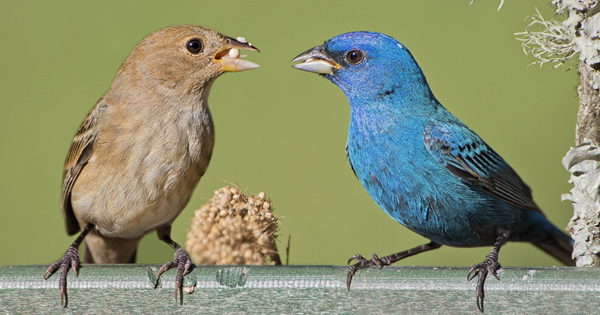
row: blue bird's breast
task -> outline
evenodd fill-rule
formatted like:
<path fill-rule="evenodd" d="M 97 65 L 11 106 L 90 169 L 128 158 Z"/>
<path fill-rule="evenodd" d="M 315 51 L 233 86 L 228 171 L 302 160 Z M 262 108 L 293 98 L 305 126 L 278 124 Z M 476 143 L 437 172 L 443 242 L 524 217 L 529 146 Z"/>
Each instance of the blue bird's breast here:
<path fill-rule="evenodd" d="M 492 245 L 496 238 L 496 226 L 510 226 L 516 222 L 518 213 L 508 204 L 490 196 L 481 190 L 462 181 L 436 160 L 426 148 L 423 139 L 424 127 L 431 122 L 431 117 L 427 117 L 395 115 L 387 118 L 381 116 L 381 112 L 372 114 L 354 111 L 351 116 L 346 150 L 349 163 L 362 185 L 376 204 L 395 220 L 411 230 L 439 244 L 460 247 Z"/>

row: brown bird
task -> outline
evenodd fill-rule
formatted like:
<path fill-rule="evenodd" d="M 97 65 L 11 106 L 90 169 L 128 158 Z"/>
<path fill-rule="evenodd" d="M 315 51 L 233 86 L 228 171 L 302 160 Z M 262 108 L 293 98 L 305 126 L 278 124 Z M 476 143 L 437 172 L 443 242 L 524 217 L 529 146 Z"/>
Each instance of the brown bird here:
<path fill-rule="evenodd" d="M 64 165 L 62 186 L 61 207 L 68 235 L 82 231 L 61 259 L 51 264 L 44 275 L 45 280 L 60 268 L 61 305 L 67 306 L 66 277 L 70 267 L 77 276 L 80 265 L 78 249 L 85 237 L 86 249 L 84 263 L 131 263 L 135 261 L 137 244 L 146 233 L 156 230 L 159 238 L 175 250 L 174 260 L 163 265 L 158 272 L 158 278 L 167 269 L 177 268 L 175 300 L 181 287 L 183 276 L 192 265 L 187 251 L 170 238 L 171 225 L 189 200 L 200 178 L 208 167 L 214 144 L 214 128 L 207 101 L 210 89 L 216 78 L 224 72 L 233 72 L 257 68 L 257 64 L 240 58 L 239 49 L 259 51 L 243 38 L 233 39 L 204 26 L 185 25 L 166 28 L 149 35 L 136 45 L 118 71 L 109 89 L 91 110 L 79 128 L 73 140 Z"/>

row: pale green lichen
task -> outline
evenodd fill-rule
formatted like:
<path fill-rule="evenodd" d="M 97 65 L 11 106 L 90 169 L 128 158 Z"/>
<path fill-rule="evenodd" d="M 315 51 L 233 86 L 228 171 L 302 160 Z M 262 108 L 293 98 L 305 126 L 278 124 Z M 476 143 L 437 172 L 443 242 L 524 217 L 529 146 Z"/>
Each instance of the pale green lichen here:
<path fill-rule="evenodd" d="M 553 69 L 557 68 L 563 65 L 571 59 L 571 64 L 568 69 L 571 69 L 573 63 L 572 58 L 576 52 L 574 48 L 573 37 L 569 31 L 561 22 L 544 19 L 540 12 L 536 9 L 537 14 L 533 16 L 528 17 L 531 21 L 527 26 L 524 32 L 515 33 L 517 40 L 521 41 L 523 50 L 526 55 L 530 54 L 538 59 L 529 65 L 537 64 L 542 65 L 548 63 L 554 64 Z"/>
<path fill-rule="evenodd" d="M 574 185 L 570 192 L 562 195 L 560 199 L 570 201 L 574 208 L 574 214 L 569 223 L 568 228 L 574 240 L 573 256 L 578 267 L 600 266 L 600 259 L 598 255 L 600 252 L 600 227 L 598 223 L 600 212 L 600 148 L 588 143 L 583 143 L 575 148 L 571 148 L 562 161 L 564 166 L 571 174 L 569 182 Z"/>

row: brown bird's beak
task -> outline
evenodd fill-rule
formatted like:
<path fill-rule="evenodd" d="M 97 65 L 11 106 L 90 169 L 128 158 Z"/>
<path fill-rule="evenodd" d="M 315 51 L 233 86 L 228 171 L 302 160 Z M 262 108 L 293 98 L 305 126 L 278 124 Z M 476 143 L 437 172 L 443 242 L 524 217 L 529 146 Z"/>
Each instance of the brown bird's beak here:
<path fill-rule="evenodd" d="M 244 59 L 240 59 L 247 55 L 240 55 L 240 50 L 242 49 L 260 52 L 258 49 L 241 37 L 236 39 L 227 37 L 227 42 L 223 49 L 217 52 L 213 58 L 214 61 L 221 64 L 221 71 L 235 72 L 253 69 L 259 67 L 259 65 Z"/>

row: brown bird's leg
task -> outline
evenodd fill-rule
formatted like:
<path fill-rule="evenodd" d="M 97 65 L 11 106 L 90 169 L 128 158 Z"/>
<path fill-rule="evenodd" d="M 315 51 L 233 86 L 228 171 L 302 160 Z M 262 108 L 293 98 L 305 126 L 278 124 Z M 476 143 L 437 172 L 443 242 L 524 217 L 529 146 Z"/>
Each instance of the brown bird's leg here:
<path fill-rule="evenodd" d="M 467 277 L 469 281 L 472 279 L 471 275 L 473 272 L 478 275 L 478 281 L 476 289 L 476 298 L 478 309 L 483 313 L 484 305 L 483 306 L 484 299 L 484 286 L 486 278 L 489 273 L 497 279 L 500 280 L 498 277 L 496 272 L 501 266 L 498 262 L 498 254 L 501 247 L 511 233 L 506 229 L 498 227 L 497 230 L 497 238 L 493 248 L 483 262 L 473 265 L 470 270 Z"/>
<path fill-rule="evenodd" d="M 44 279 L 47 279 L 55 273 L 60 267 L 60 273 L 59 286 L 61 294 L 61 306 L 66 307 L 68 303 L 68 298 L 66 286 L 67 286 L 67 275 L 69 267 L 71 267 L 76 277 L 78 276 L 78 270 L 81 265 L 78 250 L 85 237 L 95 225 L 91 224 L 87 224 L 76 239 L 67 250 L 62 258 L 50 265 L 44 275 Z"/>
<path fill-rule="evenodd" d="M 192 262 L 186 250 L 170 238 L 171 229 L 171 225 L 166 225 L 157 229 L 158 238 L 170 246 L 175 250 L 174 260 L 170 262 L 166 262 L 159 270 L 157 278 L 157 286 L 158 284 L 158 280 L 163 272 L 173 268 L 177 267 L 175 299 L 177 302 L 177 293 L 180 292 L 181 296 L 180 304 L 183 304 L 183 277 L 192 266 Z"/>
<path fill-rule="evenodd" d="M 358 254 L 352 257 L 348 260 L 348 264 L 354 260 L 359 261 L 356 264 L 349 266 L 347 277 L 347 287 L 350 291 L 351 282 L 354 275 L 358 270 L 366 268 L 375 265 L 381 268 L 384 266 L 389 266 L 393 263 L 416 254 L 431 250 L 436 249 L 443 246 L 434 242 L 430 242 L 430 243 L 419 246 L 405 251 L 390 255 L 380 258 L 374 253 L 371 260 L 366 260 L 362 255 Z"/>

